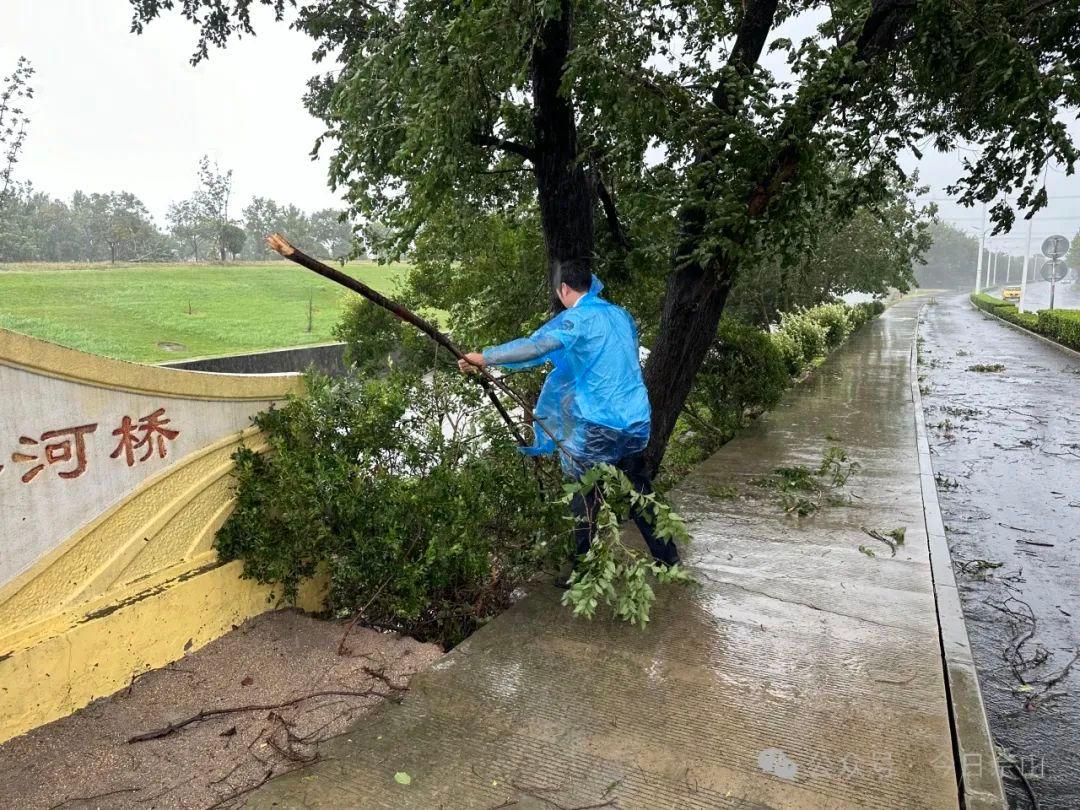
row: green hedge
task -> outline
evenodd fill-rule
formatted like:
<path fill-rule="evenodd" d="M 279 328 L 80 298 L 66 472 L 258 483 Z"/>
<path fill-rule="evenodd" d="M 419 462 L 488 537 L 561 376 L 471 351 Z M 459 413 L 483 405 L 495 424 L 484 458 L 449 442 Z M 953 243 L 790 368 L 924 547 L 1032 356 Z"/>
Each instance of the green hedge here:
<path fill-rule="evenodd" d="M 818 306 L 806 311 L 806 316 L 818 324 L 825 330 L 828 348 L 838 347 L 854 329 L 851 317 L 852 308 L 842 303 L 838 302 Z"/>
<path fill-rule="evenodd" d="M 816 361 L 841 344 L 853 331 L 884 311 L 885 307 L 883 302 L 875 300 L 851 306 L 839 302 L 824 304 L 794 312 L 782 314 L 779 328 L 769 336 L 773 344 L 781 356 L 790 375 L 798 376 Z"/>
<path fill-rule="evenodd" d="M 983 293 L 970 295 L 972 302 L 979 308 L 1007 321 L 1014 323 L 1044 336 L 1069 348 L 1080 350 L 1080 310 L 1041 310 L 1037 313 L 1022 313 L 1012 304 Z"/>
<path fill-rule="evenodd" d="M 853 332 L 885 309 L 883 302 L 872 301 L 852 306 L 841 303 L 827 304 L 782 315 L 780 327 L 771 332 L 729 319 L 721 320 L 716 337 L 695 380 L 694 387 L 669 443 L 658 484 L 662 492 L 729 439 L 754 416 L 774 406 L 793 381 Z"/>
<path fill-rule="evenodd" d="M 1039 310 L 1037 317 L 1037 331 L 1050 339 L 1070 348 L 1080 351 L 1080 310 Z"/>
<path fill-rule="evenodd" d="M 709 415 L 709 423 L 716 432 L 728 438 L 744 423 L 744 415 L 748 409 L 767 409 L 776 404 L 790 383 L 786 360 L 767 332 L 753 326 L 723 318 L 718 328 L 716 337 L 698 373 L 689 403 L 696 413 Z"/>

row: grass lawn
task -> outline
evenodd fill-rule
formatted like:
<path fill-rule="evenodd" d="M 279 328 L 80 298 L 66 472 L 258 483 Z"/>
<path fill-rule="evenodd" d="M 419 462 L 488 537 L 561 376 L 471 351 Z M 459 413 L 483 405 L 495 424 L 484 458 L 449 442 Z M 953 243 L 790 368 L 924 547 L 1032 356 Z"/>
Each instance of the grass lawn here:
<path fill-rule="evenodd" d="M 0 265 L 0 326 L 59 344 L 110 357 L 141 362 L 158 362 L 199 356 L 235 353 L 329 341 L 348 296 L 356 295 L 289 262 L 253 264 L 201 265 L 146 264 L 125 266 Z M 384 293 L 391 294 L 408 267 L 355 263 L 345 266 L 345 271 Z M 308 331 L 309 295 L 313 302 L 313 329 Z"/>

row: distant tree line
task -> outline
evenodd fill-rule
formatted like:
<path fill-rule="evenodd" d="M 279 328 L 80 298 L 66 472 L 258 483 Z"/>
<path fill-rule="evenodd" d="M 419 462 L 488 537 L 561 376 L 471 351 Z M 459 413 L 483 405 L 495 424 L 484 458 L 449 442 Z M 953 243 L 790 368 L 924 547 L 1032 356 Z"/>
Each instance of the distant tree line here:
<path fill-rule="evenodd" d="M 353 227 L 341 219 L 341 212 L 330 208 L 308 213 L 295 206 L 255 196 L 237 218 L 230 216 L 231 172 L 224 172 L 204 157 L 199 166 L 199 186 L 190 197 L 170 204 L 164 228 L 159 227 L 142 201 L 130 192 L 88 193 L 77 191 L 66 201 L 34 189 L 29 183 L 11 183 L 0 207 L 0 262 L 31 261 L 53 262 L 212 261 L 280 259 L 265 247 L 264 236 L 277 230 L 287 234 L 292 242 L 311 254 L 334 259 L 349 258 L 353 245 Z"/>
<path fill-rule="evenodd" d="M 143 202 L 131 192 L 86 193 L 78 190 L 66 201 L 35 189 L 30 181 L 19 181 L 16 172 L 30 119 L 22 104 L 33 98 L 33 68 L 26 58 L 20 58 L 11 74 L 0 78 L 0 262 L 205 261 L 281 259 L 265 247 L 264 236 L 277 231 L 287 234 L 292 243 L 317 256 L 341 260 L 351 257 L 356 233 L 341 211 L 327 208 L 309 214 L 294 206 L 255 196 L 237 219 L 231 215 L 232 170 L 223 170 L 205 155 L 198 164 L 196 188 L 190 196 L 169 205 L 164 229 L 157 225 Z M 362 235 L 377 245 L 381 229 L 368 226 Z"/>
<path fill-rule="evenodd" d="M 944 221 L 935 221 L 931 226 L 929 234 L 932 242 L 925 254 L 923 265 L 916 268 L 915 274 L 919 287 L 966 290 L 973 289 L 978 265 L 979 241 L 976 236 Z M 991 280 L 990 270 L 996 258 L 996 284 L 1020 283 L 1024 261 L 1023 252 L 1011 254 L 1007 251 L 994 250 L 986 248 L 983 255 L 983 282 L 988 285 Z M 1036 240 L 1032 245 L 1033 253 L 1028 265 L 1028 282 L 1038 279 L 1037 273 L 1042 261 L 1039 255 L 1041 240 Z"/>

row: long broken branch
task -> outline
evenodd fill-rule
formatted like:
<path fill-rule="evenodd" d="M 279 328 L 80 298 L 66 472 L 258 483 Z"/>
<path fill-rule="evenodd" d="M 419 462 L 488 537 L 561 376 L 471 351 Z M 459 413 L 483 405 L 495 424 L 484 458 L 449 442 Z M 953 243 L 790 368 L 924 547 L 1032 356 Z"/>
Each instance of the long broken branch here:
<path fill-rule="evenodd" d="M 281 234 L 274 234 L 265 238 L 269 247 L 284 257 L 320 275 L 361 295 L 368 300 L 392 313 L 396 317 L 414 326 L 458 359 L 465 359 L 465 354 L 449 337 L 428 321 L 358 280 L 312 257 L 296 248 Z M 493 385 L 508 395 L 524 409 L 528 420 L 532 418 L 531 409 L 522 397 L 485 369 L 479 368 L 478 380 L 510 431 L 522 447 L 529 444 L 518 430 L 514 421 L 492 389 Z"/>

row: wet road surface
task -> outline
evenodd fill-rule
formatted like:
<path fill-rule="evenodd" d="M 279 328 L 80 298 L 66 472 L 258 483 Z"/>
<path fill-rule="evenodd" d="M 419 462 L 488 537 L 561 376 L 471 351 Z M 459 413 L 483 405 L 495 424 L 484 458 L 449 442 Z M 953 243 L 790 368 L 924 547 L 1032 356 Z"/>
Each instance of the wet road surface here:
<path fill-rule="evenodd" d="M 414 678 L 404 703 L 386 707 L 322 750 L 324 761 L 266 785 L 248 798 L 251 807 L 522 808 L 556 807 L 683 808 L 957 808 L 958 796 L 920 482 L 910 381 L 910 353 L 919 303 L 908 300 L 868 325 L 777 407 L 701 466 L 674 494 L 696 540 L 689 558 L 703 585 L 694 590 L 661 589 L 645 632 L 609 619 L 574 620 L 552 586 L 543 586 L 460 645 L 429 671 Z M 796 464 L 815 471 L 829 445 L 840 445 L 862 466 L 844 488 L 853 500 L 799 517 L 756 481 Z M 905 526 L 905 541 L 892 556 L 885 544 L 869 537 L 862 527 L 885 532 Z"/>
<path fill-rule="evenodd" d="M 1080 662 L 1070 669 L 1080 643 L 1080 358 L 1008 327 L 972 308 L 965 295 L 949 295 L 924 309 L 920 331 L 920 371 L 925 412 L 944 522 L 992 731 L 998 743 L 1025 774 L 1042 808 L 1080 808 Z M 1033 806 L 1013 767 L 1004 771 L 1012 807 Z M 975 364 L 1005 366 L 1003 371 L 970 371 Z M 1047 285 L 1034 285 L 1036 303 Z"/>

